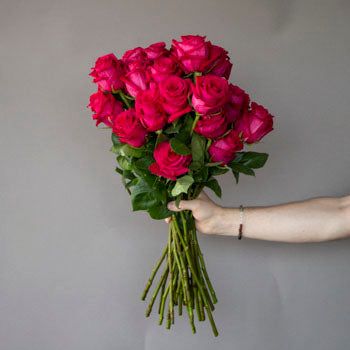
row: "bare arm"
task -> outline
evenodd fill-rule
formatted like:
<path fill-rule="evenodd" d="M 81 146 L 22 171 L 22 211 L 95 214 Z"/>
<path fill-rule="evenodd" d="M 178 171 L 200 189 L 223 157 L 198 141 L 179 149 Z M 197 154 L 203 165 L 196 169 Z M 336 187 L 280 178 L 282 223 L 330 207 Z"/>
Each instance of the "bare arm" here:
<path fill-rule="evenodd" d="M 243 236 L 247 238 L 275 241 L 290 242 L 318 242 L 350 237 L 350 196 L 346 196 L 341 198 L 315 198 L 302 201 L 264 207 L 248 207 L 244 209 L 243 230 Z M 180 209 L 176 208 L 174 202 L 169 203 L 169 209 L 174 211 L 185 210 L 192 210 L 194 216 L 196 220 L 197 229 L 203 233 L 233 236 L 237 236 L 240 220 L 239 208 L 224 208 L 217 205 L 213 202 L 203 193 L 196 200 L 180 202 Z"/>

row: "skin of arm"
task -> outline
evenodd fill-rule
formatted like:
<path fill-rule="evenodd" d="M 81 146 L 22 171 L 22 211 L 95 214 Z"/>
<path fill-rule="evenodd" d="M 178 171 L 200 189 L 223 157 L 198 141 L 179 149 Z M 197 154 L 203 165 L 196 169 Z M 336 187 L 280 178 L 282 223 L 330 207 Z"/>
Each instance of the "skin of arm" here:
<path fill-rule="evenodd" d="M 248 238 L 264 240 L 296 243 L 313 242 L 320 242 L 350 237 L 350 195 L 343 197 L 330 197 L 314 198 L 302 201 L 262 207 L 245 207 L 243 219 L 243 237 Z M 237 236 L 240 222 L 240 213 L 238 208 L 226 208 L 215 204 L 203 191 L 197 199 L 188 201 L 181 201 L 178 209 L 173 201 L 168 204 L 168 208 L 173 211 L 191 210 L 196 221 L 196 226 L 199 231 L 206 234 L 213 234 L 231 236 Z"/>

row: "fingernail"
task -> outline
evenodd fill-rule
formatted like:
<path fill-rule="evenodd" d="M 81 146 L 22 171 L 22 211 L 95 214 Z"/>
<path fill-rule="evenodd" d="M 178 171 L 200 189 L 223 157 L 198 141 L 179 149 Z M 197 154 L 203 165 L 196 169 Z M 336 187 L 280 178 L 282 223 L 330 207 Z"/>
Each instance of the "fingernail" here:
<path fill-rule="evenodd" d="M 174 202 L 169 202 L 167 206 L 169 210 L 173 210 L 175 207 L 175 206 Z"/>

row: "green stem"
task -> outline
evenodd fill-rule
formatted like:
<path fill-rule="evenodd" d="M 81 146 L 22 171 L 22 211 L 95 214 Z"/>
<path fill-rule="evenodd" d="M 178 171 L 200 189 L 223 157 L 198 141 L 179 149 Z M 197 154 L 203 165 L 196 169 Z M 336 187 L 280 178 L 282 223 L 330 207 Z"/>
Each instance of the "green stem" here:
<path fill-rule="evenodd" d="M 120 90 L 119 89 L 118 93 L 120 97 L 128 109 L 129 108 L 131 107 L 131 106 L 129 102 L 124 93 Z"/>
<path fill-rule="evenodd" d="M 207 298 L 202 285 L 195 271 L 193 263 L 191 258 L 189 254 L 189 248 L 186 244 L 181 236 L 181 234 L 175 218 L 174 214 L 172 222 L 174 222 L 175 230 L 180 240 L 182 245 L 191 271 L 191 275 L 192 275 L 196 283 L 203 298 L 207 312 L 209 320 L 211 324 L 212 329 L 215 336 L 218 336 L 218 332 L 211 311 Z"/>
<path fill-rule="evenodd" d="M 146 310 L 146 317 L 149 317 L 150 313 L 151 313 L 154 302 L 157 296 L 163 282 L 167 277 L 169 270 L 168 266 L 167 266 L 163 273 L 157 286 L 156 289 L 155 289 L 149 304 Z"/>
<path fill-rule="evenodd" d="M 148 280 L 144 290 L 141 297 L 141 300 L 145 300 L 145 299 L 150 288 L 153 282 L 155 276 L 161 265 L 164 260 L 168 250 L 167 247 L 165 247 L 162 253 L 162 255 L 154 267 Z"/>
<path fill-rule="evenodd" d="M 187 269 L 181 252 L 181 248 L 176 231 L 174 221 L 177 218 L 173 217 L 171 223 L 174 240 L 176 247 L 174 247 L 174 256 L 177 263 L 183 285 L 184 293 L 184 297 L 192 331 L 193 333 L 197 332 L 194 324 L 193 307 L 192 299 L 191 297 L 189 285 Z"/>
<path fill-rule="evenodd" d="M 172 320 L 174 315 L 173 306 L 173 267 L 171 258 L 172 252 L 171 248 L 172 240 L 172 230 L 169 224 L 168 244 L 168 261 L 169 271 L 170 281 L 169 286 L 170 284 L 170 295 L 169 306 L 170 318 L 172 322 Z"/>
<path fill-rule="evenodd" d="M 201 268 L 205 279 L 214 304 L 217 303 L 217 298 L 213 287 L 206 269 L 206 267 L 202 253 L 199 245 L 197 235 L 195 231 L 194 233 L 194 237 L 196 245 L 196 247 L 200 261 Z"/>
<path fill-rule="evenodd" d="M 168 283 L 168 284 L 163 295 L 162 294 L 161 309 L 159 317 L 159 325 L 161 325 L 163 321 L 164 315 L 164 311 L 165 303 L 167 296 L 169 292 L 170 287 L 170 283 Z"/>

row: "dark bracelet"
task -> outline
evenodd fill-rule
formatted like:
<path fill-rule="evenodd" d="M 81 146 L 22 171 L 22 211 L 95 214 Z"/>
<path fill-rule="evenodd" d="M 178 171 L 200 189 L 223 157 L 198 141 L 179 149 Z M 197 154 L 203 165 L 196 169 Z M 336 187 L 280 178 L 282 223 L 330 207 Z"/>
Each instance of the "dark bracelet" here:
<path fill-rule="evenodd" d="M 244 209 L 243 205 L 240 205 L 239 209 L 240 213 L 240 221 L 239 228 L 238 239 L 241 240 L 243 235 L 243 223 Z"/>

